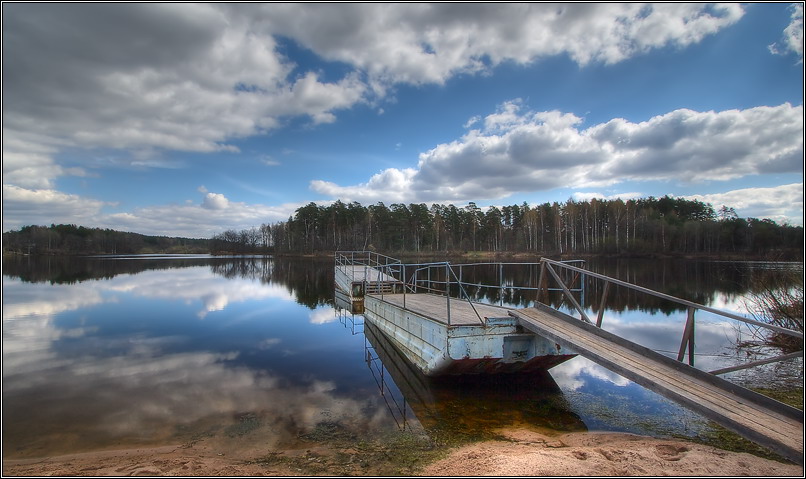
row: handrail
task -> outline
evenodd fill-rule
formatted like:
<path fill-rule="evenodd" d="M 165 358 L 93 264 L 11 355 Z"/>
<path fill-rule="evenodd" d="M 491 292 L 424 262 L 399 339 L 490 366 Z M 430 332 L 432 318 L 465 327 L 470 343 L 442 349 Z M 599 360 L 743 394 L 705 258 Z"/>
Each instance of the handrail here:
<path fill-rule="evenodd" d="M 571 266 L 561 262 L 545 258 L 540 261 L 550 264 L 558 266 L 585 274 L 585 275 L 597 278 L 644 293 L 675 302 L 693 308 L 709 312 L 754 325 L 774 330 L 778 332 L 800 338 L 804 337 L 803 333 L 785 328 L 754 320 L 737 314 L 703 305 L 686 300 L 620 280 L 587 270 Z"/>
<path fill-rule="evenodd" d="M 458 290 L 458 298 L 467 301 L 483 325 L 484 321 L 475 307 L 473 300 L 465 287 L 496 288 L 502 290 L 501 299 L 505 289 L 513 290 L 538 291 L 538 301 L 542 291 L 562 291 L 563 295 L 580 314 L 582 320 L 601 328 L 607 298 L 611 283 L 684 306 L 687 312 L 685 325 L 677 357 L 677 361 L 683 361 L 687 351 L 689 365 L 694 365 L 694 343 L 695 313 L 700 310 L 802 339 L 804 333 L 751 319 L 728 311 L 724 311 L 630 283 L 572 265 L 574 263 L 584 263 L 584 260 L 560 261 L 544 258 L 537 263 L 507 262 L 486 262 L 455 264 L 446 261 L 415 263 L 404 263 L 398 259 L 369 251 L 338 251 L 336 255 L 336 266 L 365 265 L 377 269 L 378 278 L 364 278 L 367 283 L 375 281 L 381 282 L 384 274 L 403 285 L 403 308 L 406 309 L 406 291 L 415 292 L 420 289 L 446 295 L 447 319 L 451 325 L 451 308 L 450 303 L 453 284 Z M 581 275 L 604 281 L 595 324 L 587 315 L 584 309 L 574 297 L 573 293 L 585 293 L 585 279 L 577 286 L 573 286 Z M 537 266 L 541 267 L 536 286 L 531 286 L 531 272 L 529 285 L 504 284 L 503 269 L 504 265 Z M 495 266 L 499 268 L 499 284 L 487 284 L 463 281 L 462 272 L 464 267 Z M 722 374 L 743 368 L 792 358 L 791 354 L 744 365 L 713 371 L 712 374 Z M 561 278 L 554 267 L 576 273 L 570 280 Z M 549 277 L 558 283 L 559 287 L 549 287 Z M 431 269 L 444 272 L 431 277 Z M 425 270 L 428 274 L 427 278 L 421 278 Z"/>
<path fill-rule="evenodd" d="M 695 347 L 694 335 L 695 325 L 695 312 L 700 310 L 785 334 L 802 339 L 804 333 L 761 322 L 730 312 L 699 304 L 640 286 L 553 260 L 546 258 L 542 258 L 543 267 L 539 284 L 543 286 L 544 271 L 548 271 L 551 276 L 558 282 L 563 289 L 566 297 L 578 311 L 583 321 L 591 323 L 584 310 L 579 304 L 557 275 L 552 265 L 605 281 L 599 310 L 595 326 L 601 328 L 605 301 L 611 283 L 682 305 L 686 307 L 687 315 L 681 342 L 677 356 L 677 360 L 682 362 L 687 352 L 689 365 L 694 367 Z M 776 357 L 746 364 L 712 371 L 711 374 L 718 375 L 760 365 L 781 361 L 804 355 L 802 351 L 798 353 L 780 355 Z"/>

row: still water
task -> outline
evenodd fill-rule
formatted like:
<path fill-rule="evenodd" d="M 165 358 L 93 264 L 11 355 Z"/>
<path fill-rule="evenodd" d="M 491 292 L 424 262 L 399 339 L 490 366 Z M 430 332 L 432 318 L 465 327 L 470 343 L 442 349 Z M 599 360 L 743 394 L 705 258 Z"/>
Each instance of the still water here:
<path fill-rule="evenodd" d="M 354 438 L 383 438 L 406 430 L 425 435 L 471 439 L 489 437 L 500 427 L 521 426 L 558 431 L 612 430 L 659 436 L 705 437 L 713 427 L 707 420 L 579 356 L 542 374 L 517 377 L 433 380 L 414 372 L 362 317 L 335 307 L 332 260 L 167 256 L 76 258 L 8 258 L 3 261 L 3 457 L 7 459 L 149 445 L 190 444 L 203 438 L 215 440 L 220 449 L 267 451 L 297 447 L 318 431 L 335 429 Z M 744 314 L 744 301 L 756 276 L 794 269 L 802 276 L 802 264 L 600 260 L 588 263 L 589 269 L 707 305 Z M 625 291 L 615 292 L 607 305 L 604 328 L 659 351 L 676 356 L 686 312 L 635 298 Z M 746 360 L 747 353 L 733 346 L 749 332 L 718 318 L 698 317 L 696 366 L 708 370 Z M 802 374 L 802 363 L 769 367 L 764 373 L 736 373 L 733 379 L 745 383 Z M 492 288 L 470 291 L 478 299 L 498 304 L 525 306 L 531 298 Z M 580 300 L 594 317 L 596 284 L 590 283 Z M 503 277 L 511 283 L 524 284 L 523 270 L 508 267 Z M 568 309 L 557 296 L 551 298 L 556 307 Z M 482 276 L 501 272 L 466 272 Z"/>

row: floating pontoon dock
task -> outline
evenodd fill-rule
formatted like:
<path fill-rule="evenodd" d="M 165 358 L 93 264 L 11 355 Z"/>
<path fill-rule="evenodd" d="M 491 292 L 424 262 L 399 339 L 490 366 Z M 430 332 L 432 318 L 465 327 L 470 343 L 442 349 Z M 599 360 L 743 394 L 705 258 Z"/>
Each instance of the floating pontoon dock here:
<path fill-rule="evenodd" d="M 802 352 L 707 372 L 693 368 L 695 313 L 700 310 L 803 339 L 803 334 L 677 298 L 564 263 L 543 258 L 540 262 L 540 276 L 535 287 L 525 287 L 539 292 L 549 290 L 547 283 L 552 279 L 581 317 L 576 318 L 536 301 L 534 308 L 512 308 L 472 301 L 465 288 L 477 285 L 463 281 L 453 265 L 448 262 L 409 264 L 371 252 L 336 253 L 336 290 L 347 303 L 360 306 L 366 320 L 379 329 L 403 356 L 426 375 L 499 373 L 548 369 L 578 355 L 582 355 L 617 373 L 688 407 L 755 442 L 770 449 L 795 462 L 803 465 L 803 412 L 797 409 L 724 380 L 720 374 L 771 362 L 790 359 Z M 677 303 L 688 310 L 677 361 L 601 329 L 605 302 L 611 283 Z M 580 275 L 604 281 L 598 316 L 593 322 L 574 296 L 572 285 Z"/>

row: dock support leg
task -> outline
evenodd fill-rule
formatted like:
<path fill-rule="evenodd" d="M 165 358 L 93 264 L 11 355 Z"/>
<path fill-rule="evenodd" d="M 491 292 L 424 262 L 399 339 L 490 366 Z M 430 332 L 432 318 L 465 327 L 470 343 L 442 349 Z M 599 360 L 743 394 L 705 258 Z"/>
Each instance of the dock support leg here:
<path fill-rule="evenodd" d="M 678 355 L 678 361 L 682 361 L 685 355 L 686 346 L 688 346 L 689 365 L 694 366 L 694 317 L 695 309 L 691 307 L 687 307 L 687 319 Z"/>

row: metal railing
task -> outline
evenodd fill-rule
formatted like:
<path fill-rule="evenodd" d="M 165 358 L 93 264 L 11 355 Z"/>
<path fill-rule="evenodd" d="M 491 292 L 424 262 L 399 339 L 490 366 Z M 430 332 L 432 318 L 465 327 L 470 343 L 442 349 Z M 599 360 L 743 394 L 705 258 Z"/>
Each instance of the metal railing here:
<path fill-rule="evenodd" d="M 340 268 L 346 272 L 347 266 L 365 266 L 372 268 L 388 267 L 390 265 L 398 265 L 401 263 L 398 259 L 385 255 L 369 251 L 338 251 L 334 253 L 335 267 Z M 369 281 L 373 279 L 368 277 L 365 269 L 365 274 L 364 281 Z"/>
<path fill-rule="evenodd" d="M 563 297 L 580 315 L 581 320 L 601 328 L 611 286 L 616 285 L 672 302 L 685 308 L 686 320 L 676 360 L 683 362 L 687 355 L 689 365 L 694 366 L 695 348 L 694 334 L 696 312 L 702 311 L 779 333 L 803 339 L 803 333 L 752 319 L 736 314 L 696 303 L 587 270 L 578 266 L 584 264 L 584 260 L 559 261 L 543 258 L 537 263 L 484 262 L 455 264 L 446 261 L 440 262 L 404 263 L 398 259 L 372 252 L 361 251 L 337 252 L 336 266 L 365 265 L 372 269 L 374 277 L 364 277 L 367 283 L 378 282 L 377 292 L 384 298 L 381 283 L 394 281 L 402 285 L 403 306 L 406 310 L 406 294 L 425 292 L 445 296 L 447 322 L 451 326 L 451 298 L 467 301 L 481 324 L 485 322 L 474 305 L 484 302 L 468 293 L 470 288 L 499 290 L 500 305 L 504 304 L 504 291 L 535 291 L 535 301 L 539 302 L 548 291 L 560 291 Z M 573 294 L 578 293 L 583 299 L 586 291 L 586 277 L 604 282 L 594 322 Z M 504 266 L 511 266 L 539 268 L 539 276 L 535 284 L 530 273 L 527 284 L 514 284 L 504 278 Z M 803 356 L 803 351 L 711 371 L 712 374 L 721 374 Z M 465 280 L 465 272 L 473 268 L 497 268 L 497 281 L 493 284 Z"/>
<path fill-rule="evenodd" d="M 547 286 L 549 276 L 557 282 L 566 298 L 580 314 L 580 319 L 601 328 L 607 299 L 611 284 L 621 286 L 642 293 L 673 302 L 686 308 L 687 316 L 681 342 L 677 356 L 677 360 L 682 362 L 687 352 L 689 365 L 694 366 L 695 348 L 694 336 L 695 324 L 695 312 L 703 311 L 748 324 L 798 338 L 802 340 L 805 336 L 801 332 L 762 322 L 729 312 L 696 303 L 580 268 L 571 265 L 567 263 L 543 258 L 541 262 L 541 270 L 539 283 L 542 292 L 550 289 Z M 600 300 L 595 323 L 589 318 L 584 309 L 574 297 L 571 291 L 560 277 L 555 267 L 574 272 L 583 277 L 587 276 L 604 281 L 602 296 Z M 739 370 L 803 356 L 803 350 L 775 357 L 711 371 L 711 374 L 722 374 Z"/>
<path fill-rule="evenodd" d="M 509 282 L 504 278 L 504 266 L 511 266 L 539 268 L 542 263 L 525 263 L 485 262 L 454 264 L 446 261 L 436 262 L 404 263 L 398 259 L 372 252 L 360 251 L 341 251 L 336 253 L 336 267 L 351 267 L 355 265 L 367 266 L 372 269 L 365 270 L 364 282 L 368 285 L 376 284 L 375 291 L 383 298 L 384 291 L 383 284 L 395 282 L 402 285 L 403 306 L 406 310 L 406 294 L 426 292 L 446 296 L 446 318 L 448 325 L 452 325 L 451 316 L 451 299 L 459 299 L 467 302 L 480 323 L 485 324 L 475 305 L 481 302 L 479 298 L 470 296 L 468 288 L 499 290 L 499 302 L 503 306 L 505 291 L 538 291 L 541 287 L 534 281 L 520 285 Z M 498 271 L 495 283 L 484 283 L 464 280 L 465 272 L 477 268 L 494 268 Z M 565 288 L 571 292 L 585 293 L 582 282 L 577 288 L 573 286 L 580 275 L 576 274 L 566 282 L 572 286 Z M 568 264 L 582 264 L 585 260 L 569 260 Z M 558 291 L 562 288 L 547 288 Z"/>

